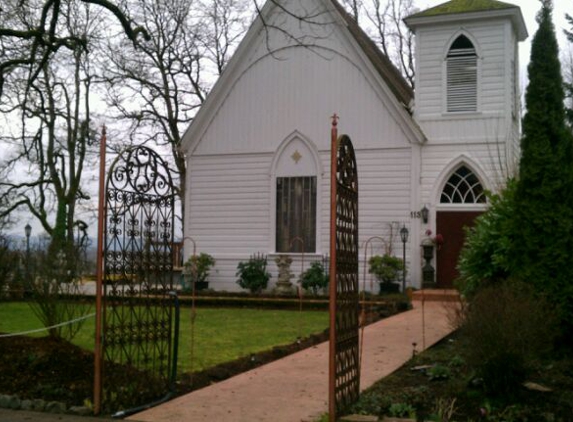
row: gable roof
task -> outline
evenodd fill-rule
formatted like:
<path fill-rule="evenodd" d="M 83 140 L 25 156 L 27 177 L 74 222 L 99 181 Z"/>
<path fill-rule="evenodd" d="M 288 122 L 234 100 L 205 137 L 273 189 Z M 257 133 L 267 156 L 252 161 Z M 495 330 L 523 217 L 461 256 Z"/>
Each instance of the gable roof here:
<path fill-rule="evenodd" d="M 501 9 L 518 8 L 518 6 L 495 0 L 452 0 L 412 15 L 409 17 L 414 17 L 433 16 L 456 13 L 463 13 L 494 10 Z"/>
<path fill-rule="evenodd" d="M 385 54 L 380 50 L 376 44 L 364 31 L 357 23 L 355 19 L 335 0 L 331 0 L 331 2 L 344 20 L 350 33 L 357 42 L 380 75 L 386 83 L 398 100 L 400 102 L 409 109 L 409 107 L 414 98 L 414 92 L 410 86 L 399 71 Z"/>
<path fill-rule="evenodd" d="M 336 0 L 319 0 L 331 7 L 329 12 L 338 17 L 350 36 L 348 38 L 355 42 L 360 51 L 370 63 L 375 71 L 384 82 L 385 89 L 390 97 L 395 99 L 391 108 L 397 109 L 401 120 L 409 127 L 413 137 L 421 143 L 426 140 L 424 133 L 412 116 L 411 105 L 414 99 L 414 92 L 397 69 L 353 19 Z M 273 8 L 279 7 L 276 0 L 267 0 L 241 42 L 193 120 L 183 135 L 181 149 L 186 152 L 193 151 L 214 115 L 218 106 L 223 102 L 226 95 L 225 91 L 237 76 L 236 70 L 240 68 L 243 56 L 252 48 L 259 32 L 264 29 L 265 21 L 270 15 Z"/>

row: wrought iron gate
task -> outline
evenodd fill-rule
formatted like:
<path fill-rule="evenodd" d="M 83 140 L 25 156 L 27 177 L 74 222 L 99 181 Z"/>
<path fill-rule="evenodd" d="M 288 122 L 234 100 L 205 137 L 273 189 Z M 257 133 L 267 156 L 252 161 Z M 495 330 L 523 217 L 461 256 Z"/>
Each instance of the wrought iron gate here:
<path fill-rule="evenodd" d="M 330 353 L 329 412 L 331 421 L 336 420 L 337 415 L 358 399 L 360 374 L 359 361 L 359 289 L 358 278 L 358 183 L 356 159 L 351 140 L 347 135 L 337 136 L 337 119 L 335 115 L 333 122 L 332 135 L 331 182 L 330 293 Z"/>
<path fill-rule="evenodd" d="M 103 350 L 102 401 L 106 411 L 123 409 L 143 404 L 156 399 L 167 392 L 172 361 L 173 300 L 170 296 L 173 286 L 173 243 L 175 192 L 168 167 L 161 157 L 149 148 L 139 146 L 124 151 L 114 162 L 109 172 L 106 189 L 106 199 L 103 288 Z"/>

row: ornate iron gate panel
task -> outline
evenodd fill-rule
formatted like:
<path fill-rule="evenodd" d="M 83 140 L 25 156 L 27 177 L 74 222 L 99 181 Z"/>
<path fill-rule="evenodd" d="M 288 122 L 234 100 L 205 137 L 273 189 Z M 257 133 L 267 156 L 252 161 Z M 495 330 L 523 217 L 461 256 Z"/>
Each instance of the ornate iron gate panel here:
<path fill-rule="evenodd" d="M 106 189 L 106 204 L 104 258 L 103 331 L 103 351 L 102 402 L 106 411 L 123 409 L 143 404 L 156 399 L 167 392 L 170 374 L 172 349 L 173 301 L 169 294 L 173 288 L 173 243 L 175 192 L 168 167 L 161 157 L 149 148 L 139 146 L 124 151 L 115 161 L 110 169 Z"/>
<path fill-rule="evenodd" d="M 330 279 L 330 403 L 330 420 L 334 421 L 341 412 L 358 399 L 360 374 L 359 361 L 359 299 L 358 266 L 358 180 L 355 154 L 350 138 L 345 135 L 337 137 L 336 116 L 333 121 L 332 140 L 331 198 Z"/>

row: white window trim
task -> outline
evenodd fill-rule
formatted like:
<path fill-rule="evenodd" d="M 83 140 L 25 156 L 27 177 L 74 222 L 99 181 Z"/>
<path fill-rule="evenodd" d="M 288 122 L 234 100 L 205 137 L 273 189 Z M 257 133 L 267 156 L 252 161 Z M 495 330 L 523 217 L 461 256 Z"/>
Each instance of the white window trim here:
<path fill-rule="evenodd" d="M 315 252 L 303 254 L 306 256 L 319 256 L 323 254 L 322 247 L 322 197 L 323 168 L 318 151 L 314 143 L 307 137 L 298 131 L 296 129 L 282 141 L 275 152 L 269 171 L 269 181 L 270 185 L 269 206 L 270 213 L 269 217 L 268 236 L 269 242 L 267 247 L 269 256 L 275 256 L 285 253 L 276 251 L 276 202 L 277 189 L 276 185 L 277 169 L 281 155 L 290 143 L 295 140 L 298 140 L 305 144 L 312 155 L 316 171 L 315 174 L 308 174 L 305 176 L 315 176 L 317 185 L 316 188 L 316 205 Z M 277 177 L 289 177 L 288 175 L 282 174 Z M 302 254 L 300 253 L 288 253 L 292 255 Z"/>
<path fill-rule="evenodd" d="M 477 176 L 485 190 L 492 191 L 493 184 L 491 182 L 487 174 L 482 169 L 483 167 L 478 160 L 467 154 L 462 154 L 449 161 L 442 169 L 436 178 L 431 190 L 429 198 L 434 207 L 447 208 L 449 209 L 462 206 L 465 207 L 477 209 L 481 209 L 482 204 L 441 204 L 440 202 L 441 194 L 445 185 L 455 170 L 464 164 L 469 169 Z"/>
<path fill-rule="evenodd" d="M 481 49 L 475 38 L 467 31 L 462 28 L 451 37 L 446 45 L 446 47 L 442 54 L 442 116 L 458 116 L 469 117 L 481 114 L 482 107 L 481 103 L 482 91 L 481 87 L 482 75 L 482 58 Z M 460 35 L 467 37 L 473 44 L 476 55 L 477 74 L 476 91 L 476 111 L 456 111 L 452 112 L 448 111 L 448 96 L 447 92 L 448 84 L 448 74 L 447 70 L 448 58 L 449 53 L 453 44 Z"/>

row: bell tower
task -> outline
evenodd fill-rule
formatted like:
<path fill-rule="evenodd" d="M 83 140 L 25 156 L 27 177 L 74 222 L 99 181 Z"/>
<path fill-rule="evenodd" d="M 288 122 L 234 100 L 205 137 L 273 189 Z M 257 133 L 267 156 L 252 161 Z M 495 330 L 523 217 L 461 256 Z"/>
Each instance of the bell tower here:
<path fill-rule="evenodd" d="M 511 141 L 518 137 L 520 114 L 520 93 L 518 71 L 518 43 L 526 39 L 528 35 L 520 8 L 514 5 L 494 0 L 454 0 L 412 15 L 404 20 L 415 34 L 416 42 L 416 79 L 414 116 L 427 135 L 429 143 L 452 144 L 501 140 Z"/>

